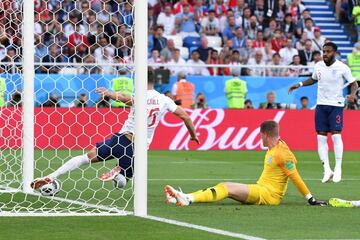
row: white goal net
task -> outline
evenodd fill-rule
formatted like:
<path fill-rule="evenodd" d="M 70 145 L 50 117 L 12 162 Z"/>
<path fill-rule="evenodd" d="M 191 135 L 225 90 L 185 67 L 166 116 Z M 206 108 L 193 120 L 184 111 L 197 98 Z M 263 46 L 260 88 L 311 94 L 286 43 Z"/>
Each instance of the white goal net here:
<path fill-rule="evenodd" d="M 98 143 L 104 141 L 120 130 L 130 109 L 120 103 L 112 101 L 95 92 L 96 88 L 102 87 L 116 91 L 120 90 L 132 94 L 133 90 L 134 64 L 134 1 L 87 1 L 35 1 L 34 10 L 34 22 L 27 25 L 24 13 L 26 1 L 16 0 L 0 1 L 0 160 L 0 215 L 17 214 L 61 214 L 65 215 L 110 214 L 125 214 L 133 210 L 133 164 L 125 169 L 128 179 L 127 186 L 121 189 L 114 187 L 112 181 L 105 182 L 98 179 L 102 174 L 111 170 L 120 162 L 116 159 L 84 165 L 57 178 L 61 186 L 56 196 L 46 196 L 38 190 L 29 189 L 29 180 L 49 175 L 73 157 L 84 155 Z M 34 23 L 34 55 L 27 58 L 33 63 L 31 67 L 26 61 L 26 29 Z M 26 92 L 33 83 L 33 103 Z M 34 67 L 34 79 L 27 77 L 25 72 Z M 29 118 L 34 111 L 34 124 L 29 127 Z M 33 134 L 33 139 L 27 139 Z M 125 150 L 124 155 L 130 154 Z"/>

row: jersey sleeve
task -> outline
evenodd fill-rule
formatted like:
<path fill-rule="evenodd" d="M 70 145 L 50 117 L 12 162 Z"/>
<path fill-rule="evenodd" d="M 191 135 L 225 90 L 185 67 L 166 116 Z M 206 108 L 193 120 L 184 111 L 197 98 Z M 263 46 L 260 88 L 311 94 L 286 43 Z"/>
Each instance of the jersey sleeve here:
<path fill-rule="evenodd" d="M 175 111 L 177 108 L 177 106 L 173 100 L 166 96 L 165 95 L 166 107 L 167 105 L 167 110 L 171 112 L 175 112 Z"/>
<path fill-rule="evenodd" d="M 288 176 L 296 172 L 297 172 L 296 165 L 296 159 L 294 155 L 288 150 L 283 150 L 285 151 L 280 152 L 275 156 L 275 160 L 277 164 L 286 175 Z"/>
<path fill-rule="evenodd" d="M 316 69 L 317 71 L 317 67 L 315 64 L 314 69 L 312 75 L 312 77 L 310 77 L 314 80 L 318 81 L 318 78 L 316 73 L 317 73 Z"/>
<path fill-rule="evenodd" d="M 354 78 L 351 72 L 351 69 L 346 65 L 344 63 L 344 70 L 343 77 L 346 82 L 351 83 L 355 81 L 356 80 L 355 77 Z"/>

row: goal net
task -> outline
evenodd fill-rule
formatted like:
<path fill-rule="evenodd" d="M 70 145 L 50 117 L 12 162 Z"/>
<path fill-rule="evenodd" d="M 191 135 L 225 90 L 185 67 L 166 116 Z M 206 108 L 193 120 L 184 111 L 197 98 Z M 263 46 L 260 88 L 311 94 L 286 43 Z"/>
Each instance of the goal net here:
<path fill-rule="evenodd" d="M 96 88 L 102 87 L 116 91 L 132 92 L 134 72 L 134 5 L 132 0 L 122 1 L 34 1 L 34 22 L 29 24 L 24 12 L 26 8 L 26 1 L 6 0 L 0 2 L 0 153 L 0 215 L 17 214 L 61 214 L 65 215 L 110 214 L 125 214 L 133 210 L 133 183 L 130 179 L 124 189 L 115 188 L 112 181 L 104 182 L 100 180 L 99 176 L 115 167 L 119 163 L 116 159 L 90 164 L 86 164 L 75 170 L 64 174 L 57 178 L 61 185 L 60 190 L 55 196 L 43 196 L 40 191 L 29 189 L 29 180 L 49 175 L 73 157 L 86 154 L 98 142 L 102 142 L 120 130 L 129 113 L 129 108 L 120 103 L 112 101 L 96 93 Z M 27 56 L 29 48 L 25 45 L 31 37 L 27 28 L 34 24 L 34 39 L 35 51 L 33 56 Z M 25 74 L 33 69 L 35 73 L 34 79 Z M 33 85 L 34 90 L 31 95 L 26 95 Z"/>

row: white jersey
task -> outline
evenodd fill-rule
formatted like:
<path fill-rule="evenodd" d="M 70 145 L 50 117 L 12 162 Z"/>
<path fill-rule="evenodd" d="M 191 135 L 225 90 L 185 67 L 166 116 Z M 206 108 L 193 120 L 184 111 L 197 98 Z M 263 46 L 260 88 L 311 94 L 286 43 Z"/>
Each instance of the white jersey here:
<path fill-rule="evenodd" d="M 178 106 L 170 98 L 160 93 L 155 90 L 147 90 L 147 117 L 148 115 L 147 122 L 148 127 L 147 130 L 147 143 L 148 147 L 151 144 L 155 130 L 159 122 L 165 113 L 169 111 L 174 112 Z M 135 111 L 134 104 L 131 108 L 128 118 L 125 122 L 119 133 L 124 133 L 129 132 L 133 134 L 135 133 Z"/>
<path fill-rule="evenodd" d="M 327 66 L 323 61 L 318 62 L 314 67 L 314 71 L 312 75 L 313 79 L 318 81 L 317 102 L 318 105 L 326 105 L 343 107 L 344 105 L 345 99 L 343 95 L 343 89 L 345 84 L 354 82 L 355 78 L 352 76 L 350 68 L 342 62 L 337 59 L 331 66 Z"/>

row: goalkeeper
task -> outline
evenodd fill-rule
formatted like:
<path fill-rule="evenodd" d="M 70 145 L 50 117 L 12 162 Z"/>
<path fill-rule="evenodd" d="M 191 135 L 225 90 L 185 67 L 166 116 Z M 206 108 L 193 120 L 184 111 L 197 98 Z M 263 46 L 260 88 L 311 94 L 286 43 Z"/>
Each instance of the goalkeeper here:
<path fill-rule="evenodd" d="M 231 198 L 242 203 L 261 205 L 276 205 L 280 204 L 287 189 L 288 179 L 292 181 L 298 190 L 306 199 L 310 205 L 316 205 L 320 206 L 327 205 L 327 202 L 316 200 L 309 190 L 299 174 L 296 167 L 296 158 L 284 141 L 279 138 L 279 126 L 277 122 L 273 121 L 266 121 L 261 124 L 260 129 L 261 136 L 264 146 L 269 147 L 265 156 L 264 163 L 264 169 L 259 179 L 256 184 L 245 184 L 229 182 L 220 183 L 215 186 L 211 187 L 188 194 L 176 190 L 172 187 L 168 185 L 164 188 L 167 203 L 174 203 L 180 206 L 186 206 L 192 203 L 214 202 L 222 200 L 226 198 Z"/>
<path fill-rule="evenodd" d="M 117 188 L 124 188 L 128 179 L 132 178 L 133 174 L 133 159 L 134 161 L 133 146 L 135 119 L 134 115 L 135 113 L 133 98 L 121 92 L 113 92 L 103 88 L 99 88 L 95 90 L 104 96 L 116 101 L 120 101 L 128 105 L 132 106 L 128 117 L 119 133 L 114 134 L 112 137 L 102 142 L 97 143 L 95 147 L 88 153 L 84 155 L 78 156 L 72 158 L 55 171 L 49 175 L 44 177 L 35 179 L 31 184 L 32 188 L 37 189 L 46 184 L 50 183 L 55 179 L 68 172 L 76 169 L 83 165 L 114 159 L 118 159 L 118 165 L 109 172 L 102 175 L 100 179 L 104 181 L 115 180 Z M 182 108 L 178 106 L 168 97 L 154 90 L 153 85 L 154 71 L 149 66 L 148 71 L 147 109 L 148 133 L 138 137 L 147 137 L 147 144 L 150 145 L 156 128 L 163 115 L 168 111 L 172 113 L 183 121 L 189 132 L 191 140 L 199 143 L 192 120 L 189 116 Z"/>

